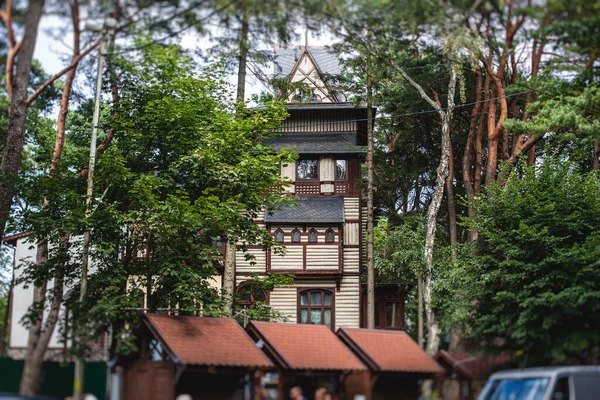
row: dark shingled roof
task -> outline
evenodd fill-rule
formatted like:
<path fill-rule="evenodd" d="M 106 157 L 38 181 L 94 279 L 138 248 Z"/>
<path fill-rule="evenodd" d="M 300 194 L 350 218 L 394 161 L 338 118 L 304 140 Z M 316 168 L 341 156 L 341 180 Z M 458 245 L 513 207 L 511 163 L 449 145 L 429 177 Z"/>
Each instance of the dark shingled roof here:
<path fill-rule="evenodd" d="M 276 50 L 275 57 L 276 76 L 281 77 L 286 77 L 291 73 L 293 68 L 298 60 L 304 52 L 304 46 L 299 46 Z M 315 61 L 322 74 L 329 75 L 340 75 L 340 67 L 338 58 L 330 49 L 323 47 L 313 47 L 309 46 L 308 50 Z"/>
<path fill-rule="evenodd" d="M 296 152 L 300 154 L 311 154 L 334 153 L 342 154 L 357 153 L 362 153 L 365 151 L 355 144 L 355 134 L 320 133 L 318 134 L 283 134 L 269 141 L 268 144 L 274 146 L 278 152 L 283 148 L 292 148 L 296 147 Z"/>
<path fill-rule="evenodd" d="M 299 197 L 295 199 L 297 205 L 277 210 L 267 211 L 265 218 L 265 223 L 344 223 L 344 218 L 343 197 L 320 197 L 316 196 L 312 197 L 307 197 Z"/>

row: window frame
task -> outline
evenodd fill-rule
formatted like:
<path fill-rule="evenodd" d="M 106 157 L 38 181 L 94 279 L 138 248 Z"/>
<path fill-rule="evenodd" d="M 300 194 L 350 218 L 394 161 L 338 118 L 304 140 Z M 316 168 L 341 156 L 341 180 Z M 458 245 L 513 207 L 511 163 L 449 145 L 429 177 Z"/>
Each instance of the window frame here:
<path fill-rule="evenodd" d="M 295 167 L 296 181 L 303 182 L 316 182 L 320 181 L 320 160 L 317 158 L 301 158 L 303 159 L 298 159 L 295 163 Z M 315 178 L 300 178 L 298 173 L 298 169 L 301 161 L 316 161 L 317 165 L 316 176 Z"/>
<path fill-rule="evenodd" d="M 291 235 L 291 243 L 301 243 L 301 231 L 297 228 L 296 228 L 292 230 Z M 297 234 L 298 234 L 298 239 L 296 240 L 294 239 L 294 235 Z"/>
<path fill-rule="evenodd" d="M 349 177 L 348 178 L 349 172 L 349 163 L 347 159 L 335 159 L 334 162 L 334 180 L 336 181 L 343 182 L 347 182 Z M 344 178 L 338 178 L 337 173 L 337 162 L 339 161 L 344 161 L 346 165 L 346 177 Z"/>
<path fill-rule="evenodd" d="M 285 241 L 285 235 L 284 231 L 280 228 L 277 228 L 274 232 L 273 237 L 275 242 L 280 243 L 284 243 Z M 278 233 L 281 233 L 281 240 L 278 240 L 277 237 Z"/>
<path fill-rule="evenodd" d="M 328 243 L 335 243 L 335 239 L 336 233 L 333 229 L 334 228 L 328 228 L 325 233 L 325 242 Z M 328 236 L 330 232 L 333 235 L 331 240 L 328 239 Z"/>
<path fill-rule="evenodd" d="M 247 287 L 255 285 L 254 281 L 250 280 L 246 280 L 237 285 L 235 289 L 235 293 L 236 297 L 233 305 L 234 309 L 237 306 L 247 306 L 248 309 L 253 309 L 257 301 L 254 295 L 254 290 L 250 294 L 251 297 L 249 301 L 244 300 L 240 302 L 240 298 L 239 297 L 241 292 Z M 262 291 L 264 299 L 264 303 L 269 304 L 270 298 L 269 291 L 264 289 L 256 288 L 256 291 Z"/>
<path fill-rule="evenodd" d="M 319 324 L 325 326 L 324 321 L 324 309 L 331 309 L 331 325 L 330 329 L 335 332 L 335 288 L 317 287 L 299 287 L 297 290 L 297 317 L 296 324 L 303 324 L 301 321 L 301 309 L 307 309 L 308 319 L 307 325 L 317 325 L 310 322 L 310 309 L 321 309 L 321 319 L 323 323 Z M 324 303 L 324 293 L 327 293 L 331 295 L 331 304 L 327 305 L 323 304 L 314 306 L 310 304 L 310 292 L 317 292 L 321 292 L 322 303 Z M 308 292 L 308 297 L 309 305 L 301 305 L 301 295 Z"/>
<path fill-rule="evenodd" d="M 319 243 L 318 236 L 319 238 L 319 233 L 317 229 L 313 228 L 311 228 L 308 232 L 308 243 Z M 311 236 L 314 232 L 315 236 L 315 240 L 311 240 Z"/>

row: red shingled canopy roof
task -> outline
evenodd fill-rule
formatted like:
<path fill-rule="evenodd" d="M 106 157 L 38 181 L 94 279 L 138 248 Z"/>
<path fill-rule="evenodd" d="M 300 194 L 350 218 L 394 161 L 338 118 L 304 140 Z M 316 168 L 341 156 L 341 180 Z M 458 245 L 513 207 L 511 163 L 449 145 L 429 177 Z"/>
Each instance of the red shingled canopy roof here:
<path fill-rule="evenodd" d="M 431 374 L 442 373 L 443 369 L 430 357 L 403 331 L 340 328 L 337 333 L 341 340 L 352 349 L 369 368 L 377 372 L 401 372 Z"/>
<path fill-rule="evenodd" d="M 336 336 L 330 329 L 323 325 L 276 323 L 252 321 L 247 330 L 257 341 L 261 341 L 264 346 L 263 350 L 284 369 L 301 370 L 335 370 L 339 371 L 350 370 L 365 370 L 366 368 L 360 361 Z"/>
<path fill-rule="evenodd" d="M 146 325 L 174 361 L 179 363 L 192 365 L 267 368 L 273 368 L 274 366 L 264 353 L 258 349 L 252 340 L 234 319 L 219 318 L 172 316 L 153 314 L 145 314 L 143 318 Z"/>

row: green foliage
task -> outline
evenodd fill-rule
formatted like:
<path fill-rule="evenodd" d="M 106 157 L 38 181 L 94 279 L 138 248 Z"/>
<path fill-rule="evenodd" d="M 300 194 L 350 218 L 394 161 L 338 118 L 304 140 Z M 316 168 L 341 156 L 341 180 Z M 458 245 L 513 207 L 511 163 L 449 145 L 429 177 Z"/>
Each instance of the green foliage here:
<path fill-rule="evenodd" d="M 463 263 L 457 271 L 463 278 L 455 277 L 457 301 L 463 309 L 460 313 L 469 317 L 471 333 L 490 351 L 510 350 L 516 352 L 525 352 L 529 365 L 572 357 L 585 359 L 595 354 L 600 343 L 600 326 L 595 315 L 600 309 L 600 213 L 600 184 L 596 173 L 584 173 L 572 162 L 545 157 L 540 165 L 527 168 L 520 174 L 514 173 L 504 187 L 494 186 L 478 206 L 478 215 L 465 222 L 480 233 L 480 241 L 463 258 Z"/>
<path fill-rule="evenodd" d="M 280 164 L 293 161 L 293 156 L 285 151 L 278 153 L 265 144 L 288 113 L 279 103 L 269 102 L 256 109 L 247 109 L 229 99 L 224 74 L 216 65 L 200 75 L 191 57 L 176 46 L 147 45 L 139 56 L 113 60 L 113 65 L 120 78 L 120 99 L 116 115 L 104 107 L 100 124 L 105 130 L 98 138 L 102 143 L 109 129 L 115 134 L 112 143 L 97 160 L 94 183 L 93 215 L 87 219 L 84 204 L 85 181 L 80 178 L 87 162 L 90 103 L 83 103 L 79 111 L 71 115 L 67 136 L 68 142 L 59 177 L 36 176 L 28 181 L 32 201 L 37 200 L 38 207 L 21 216 L 23 227 L 35 231 L 37 238 L 49 237 L 52 243 L 48 262 L 41 266 L 27 268 L 24 279 L 29 282 L 42 282 L 63 273 L 69 286 L 75 287 L 67 302 L 74 320 L 66 329 L 79 338 L 77 352 L 83 350 L 84 341 L 112 329 L 116 339 L 113 350 L 123 352 L 131 351 L 132 343 L 128 331 L 142 308 L 195 315 L 201 310 L 210 315 L 218 315 L 223 303 L 209 282 L 221 260 L 218 244 L 228 240 L 235 240 L 245 246 L 251 243 L 277 247 L 268 233 L 252 222 L 263 208 L 284 206 L 288 199 L 278 196 L 286 182 L 280 175 Z M 77 303 L 81 265 L 81 237 L 87 227 L 92 231 L 91 256 L 92 273 L 89 279 L 87 296 L 83 304 Z M 72 234 L 68 251 L 58 245 L 66 230 Z M 41 192 L 49 199 L 49 207 L 39 208 Z"/>

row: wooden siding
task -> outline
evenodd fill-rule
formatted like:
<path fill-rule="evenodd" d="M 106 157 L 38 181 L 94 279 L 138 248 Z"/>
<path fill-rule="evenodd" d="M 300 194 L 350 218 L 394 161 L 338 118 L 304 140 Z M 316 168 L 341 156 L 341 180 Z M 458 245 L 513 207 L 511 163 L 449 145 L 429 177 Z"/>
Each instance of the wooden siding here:
<path fill-rule="evenodd" d="M 288 179 L 292 181 L 292 182 L 296 180 L 296 166 L 295 162 L 290 162 L 292 163 L 286 164 L 281 166 L 281 176 Z M 295 191 L 295 187 L 292 183 L 285 188 L 286 192 L 290 193 L 294 193 Z"/>
<path fill-rule="evenodd" d="M 344 197 L 344 216 L 346 221 L 351 220 L 358 221 L 360 217 L 360 211 L 359 206 L 360 202 L 360 198 L 356 197 Z"/>
<path fill-rule="evenodd" d="M 335 244 L 331 244 L 327 245 L 323 244 L 324 245 L 310 245 L 306 247 L 306 270 L 338 270 L 340 261 L 339 256 L 339 246 Z"/>
<path fill-rule="evenodd" d="M 320 173 L 320 181 L 333 181 L 335 178 L 335 161 L 333 158 L 325 157 L 321 157 L 319 165 Z"/>
<path fill-rule="evenodd" d="M 247 250 L 247 254 L 239 250 L 236 253 L 236 271 L 241 272 L 247 273 L 251 272 L 256 273 L 262 273 L 266 272 L 266 252 L 261 249 L 252 248 Z M 247 260 L 245 256 L 246 254 L 253 255 L 255 258 L 252 260 Z"/>
<path fill-rule="evenodd" d="M 340 290 L 335 293 L 335 317 L 336 329 L 341 327 L 358 328 L 360 324 L 360 285 L 358 276 L 343 276 L 341 283 Z"/>
<path fill-rule="evenodd" d="M 282 123 L 282 132 L 306 133 L 323 132 L 351 132 L 353 133 L 357 131 L 357 125 L 355 121 L 356 118 L 353 110 L 308 110 L 304 112 L 294 112 L 291 117 Z"/>
<path fill-rule="evenodd" d="M 360 245 L 360 225 L 357 221 L 352 223 L 346 223 L 344 227 L 344 237 L 343 241 L 344 245 Z"/>
<path fill-rule="evenodd" d="M 275 271 L 280 270 L 303 270 L 303 246 L 292 245 L 286 247 L 286 255 L 282 257 L 282 256 L 271 254 L 271 270 Z"/>
<path fill-rule="evenodd" d="M 358 273 L 360 269 L 360 254 L 358 246 L 357 248 L 345 248 L 343 251 L 343 263 L 344 261 L 343 270 L 344 273 Z"/>

